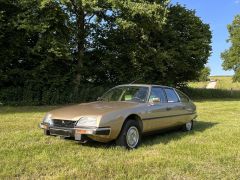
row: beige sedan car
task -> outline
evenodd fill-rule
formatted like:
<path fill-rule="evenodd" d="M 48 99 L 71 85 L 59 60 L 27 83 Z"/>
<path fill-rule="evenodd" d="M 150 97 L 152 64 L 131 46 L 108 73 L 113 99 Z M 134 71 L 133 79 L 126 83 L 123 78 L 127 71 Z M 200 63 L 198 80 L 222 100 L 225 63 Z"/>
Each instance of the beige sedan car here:
<path fill-rule="evenodd" d="M 196 107 L 190 99 L 182 92 L 174 88 L 164 86 L 156 85 L 131 84 L 116 86 L 108 91 L 95 102 L 78 104 L 65 107 L 54 110 L 46 114 L 40 126 L 44 131 L 45 135 L 52 135 L 73 138 L 78 141 L 85 142 L 90 139 L 101 142 L 107 142 L 115 140 L 117 145 L 125 147 L 129 149 L 135 148 L 140 144 L 142 135 L 145 134 L 163 129 L 166 129 L 174 127 L 180 127 L 189 132 L 193 126 L 193 121 L 196 117 Z"/>

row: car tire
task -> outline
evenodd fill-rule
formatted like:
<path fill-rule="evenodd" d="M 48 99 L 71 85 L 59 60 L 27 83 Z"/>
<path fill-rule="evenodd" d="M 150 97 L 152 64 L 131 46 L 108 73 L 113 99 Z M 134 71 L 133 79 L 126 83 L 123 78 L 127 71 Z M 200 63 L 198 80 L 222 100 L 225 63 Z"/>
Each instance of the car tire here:
<path fill-rule="evenodd" d="M 193 120 L 190 121 L 184 124 L 182 129 L 184 130 L 182 131 L 187 131 L 185 132 L 190 131 L 193 129 Z"/>
<path fill-rule="evenodd" d="M 118 146 L 125 147 L 127 149 L 134 149 L 138 147 L 141 142 L 141 129 L 138 122 L 135 120 L 127 120 L 124 124 L 120 133 L 117 139 L 116 140 L 116 145 Z"/>
<path fill-rule="evenodd" d="M 44 130 L 44 135 L 50 136 L 50 131 L 45 129 Z"/>

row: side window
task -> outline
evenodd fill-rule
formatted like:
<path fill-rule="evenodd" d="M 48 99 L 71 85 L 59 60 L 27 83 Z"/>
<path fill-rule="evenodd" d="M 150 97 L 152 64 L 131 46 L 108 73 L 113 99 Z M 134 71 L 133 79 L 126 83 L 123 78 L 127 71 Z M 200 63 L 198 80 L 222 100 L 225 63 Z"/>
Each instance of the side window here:
<path fill-rule="evenodd" d="M 189 102 L 189 99 L 185 94 L 178 90 L 176 90 L 180 98 L 181 102 Z"/>
<path fill-rule="evenodd" d="M 167 97 L 168 102 L 171 103 L 179 102 L 179 99 L 177 95 L 173 89 L 169 88 L 165 88 L 165 90 Z"/>
<path fill-rule="evenodd" d="M 166 97 L 164 92 L 162 88 L 158 87 L 152 87 L 150 96 L 149 100 L 153 99 L 154 98 L 159 98 L 161 103 L 164 102 L 166 102 Z"/>

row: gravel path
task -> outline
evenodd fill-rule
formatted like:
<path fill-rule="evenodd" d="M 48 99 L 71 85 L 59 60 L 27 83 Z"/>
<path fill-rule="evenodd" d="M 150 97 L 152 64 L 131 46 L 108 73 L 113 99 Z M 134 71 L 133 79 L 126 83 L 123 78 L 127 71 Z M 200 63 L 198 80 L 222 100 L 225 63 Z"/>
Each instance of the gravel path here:
<path fill-rule="evenodd" d="M 215 89 L 217 82 L 215 81 L 211 81 L 211 83 L 210 81 L 206 87 L 206 89 Z"/>

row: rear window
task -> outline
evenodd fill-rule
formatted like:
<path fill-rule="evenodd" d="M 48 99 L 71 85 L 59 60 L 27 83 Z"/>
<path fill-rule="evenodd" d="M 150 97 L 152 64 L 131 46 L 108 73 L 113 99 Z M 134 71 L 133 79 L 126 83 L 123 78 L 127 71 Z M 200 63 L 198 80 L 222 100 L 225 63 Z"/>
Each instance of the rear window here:
<path fill-rule="evenodd" d="M 169 88 L 166 88 L 164 89 L 167 97 L 168 102 L 170 103 L 174 103 L 179 102 L 179 99 L 177 95 L 173 89 Z"/>
<path fill-rule="evenodd" d="M 189 102 L 189 98 L 183 93 L 181 91 L 177 90 L 177 92 L 180 98 L 181 102 Z"/>

